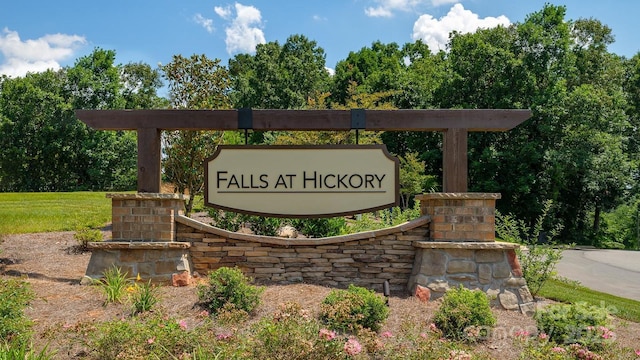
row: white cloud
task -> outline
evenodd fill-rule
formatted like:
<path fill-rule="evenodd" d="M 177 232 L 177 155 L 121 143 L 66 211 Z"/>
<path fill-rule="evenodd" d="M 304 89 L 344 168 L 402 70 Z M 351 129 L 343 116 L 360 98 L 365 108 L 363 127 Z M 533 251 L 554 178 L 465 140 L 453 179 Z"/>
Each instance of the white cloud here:
<path fill-rule="evenodd" d="M 375 7 L 369 7 L 365 9 L 365 15 L 372 17 L 392 17 L 394 11 L 409 11 L 418 5 L 422 3 L 428 3 L 430 0 L 374 0 L 379 5 Z M 442 0 L 431 0 L 434 1 L 444 1 Z"/>
<path fill-rule="evenodd" d="M 193 18 L 195 22 L 203 27 L 207 32 L 212 33 L 214 30 L 213 24 L 213 20 L 203 17 L 200 13 L 196 13 Z"/>
<path fill-rule="evenodd" d="M 226 37 L 226 46 L 228 54 L 248 52 L 253 54 L 257 45 L 266 43 L 264 33 L 262 29 L 263 25 L 260 10 L 252 6 L 246 6 L 239 3 L 235 3 L 234 9 L 218 7 L 214 8 L 215 12 L 224 19 L 231 22 L 225 29 Z M 235 10 L 236 17 L 233 19 L 233 10 Z"/>
<path fill-rule="evenodd" d="M 506 26 L 510 25 L 510 21 L 506 16 L 502 15 L 498 17 L 488 17 L 481 19 L 477 14 L 465 9 L 462 5 L 458 3 L 451 8 L 447 15 L 439 19 L 439 20 L 428 14 L 423 15 L 414 23 L 413 34 L 412 36 L 414 40 L 420 39 L 428 45 L 432 52 L 436 52 L 445 49 L 449 39 L 449 35 L 453 30 L 463 33 L 470 33 L 474 32 L 479 28 L 491 28 L 500 25 Z"/>
<path fill-rule="evenodd" d="M 60 61 L 67 59 L 73 56 L 76 50 L 87 42 L 84 37 L 76 35 L 54 34 L 45 35 L 37 39 L 22 41 L 19 36 L 18 32 L 4 28 L 0 35 L 0 54 L 1 52 L 6 60 L 0 64 L 0 74 L 8 75 L 12 77 L 19 76 L 23 76 L 28 72 L 40 72 L 49 69 L 57 70 L 61 68 Z"/>
<path fill-rule="evenodd" d="M 229 6 L 225 7 L 221 7 L 217 6 L 213 8 L 216 13 L 217 14 L 224 19 L 229 19 L 231 15 L 232 11 L 230 7 Z"/>

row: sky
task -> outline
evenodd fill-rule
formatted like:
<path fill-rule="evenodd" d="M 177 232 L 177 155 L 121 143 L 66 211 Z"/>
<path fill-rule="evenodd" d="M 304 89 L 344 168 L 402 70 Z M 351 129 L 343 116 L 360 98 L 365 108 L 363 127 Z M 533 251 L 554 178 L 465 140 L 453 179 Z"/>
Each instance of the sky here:
<path fill-rule="evenodd" d="M 23 76 L 27 73 L 72 66 L 78 58 L 89 54 L 96 48 L 116 51 L 116 63 L 144 62 L 153 66 L 170 62 L 173 55 L 205 54 L 209 58 L 220 59 L 222 65 L 227 65 L 229 59 L 240 53 L 254 54 L 257 44 L 276 41 L 283 45 L 290 35 L 301 34 L 314 41 L 325 51 L 327 68 L 333 68 L 352 51 L 356 52 L 374 42 L 405 44 L 421 39 L 433 50 L 445 49 L 449 31 L 473 32 L 478 29 L 523 22 L 529 14 L 542 9 L 545 3 L 567 6 L 567 21 L 593 17 L 611 28 L 615 39 L 608 51 L 630 58 L 640 51 L 640 21 L 636 18 L 640 11 L 640 1 L 634 0 L 362 0 L 241 0 L 235 1 L 207 0 L 117 0 L 105 1 L 49 0 L 0 0 L 0 75 Z"/>

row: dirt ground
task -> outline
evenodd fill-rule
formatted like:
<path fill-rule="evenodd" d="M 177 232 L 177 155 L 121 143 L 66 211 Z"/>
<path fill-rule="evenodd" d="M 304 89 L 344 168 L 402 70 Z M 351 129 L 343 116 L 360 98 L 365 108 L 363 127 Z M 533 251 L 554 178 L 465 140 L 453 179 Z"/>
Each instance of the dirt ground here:
<path fill-rule="evenodd" d="M 25 312 L 35 323 L 35 345 L 44 334 L 54 332 L 62 326 L 72 326 L 80 322 L 110 320 L 128 316 L 129 308 L 117 305 L 102 306 L 104 296 L 96 287 L 79 285 L 90 258 L 90 253 L 77 254 L 69 250 L 78 243 L 73 239 L 73 232 L 6 235 L 0 247 L 0 274 L 5 277 L 25 278 L 31 284 L 38 297 Z M 289 285 L 268 285 L 262 296 L 262 302 L 257 311 L 257 318 L 274 312 L 280 304 L 293 300 L 313 313 L 317 313 L 321 302 L 331 289 L 325 287 L 307 284 Z M 518 355 L 513 346 L 513 333 L 523 329 L 535 333 L 535 320 L 516 312 L 493 309 L 498 321 L 495 334 L 480 346 L 495 359 L 516 359 Z M 423 303 L 412 297 L 390 297 L 390 315 L 382 330 L 398 333 L 403 323 L 409 321 L 418 324 L 429 323 L 431 316 L 438 306 L 438 302 Z M 198 321 L 197 316 L 201 310 L 198 305 L 195 286 L 179 287 L 164 286 L 161 290 L 161 305 L 168 314 L 194 323 Z M 638 347 L 640 343 L 640 324 L 615 320 L 617 339 L 623 346 Z M 67 352 L 59 355 L 61 359 L 74 357 Z M 110 237 L 110 232 L 105 230 L 105 238 Z"/>

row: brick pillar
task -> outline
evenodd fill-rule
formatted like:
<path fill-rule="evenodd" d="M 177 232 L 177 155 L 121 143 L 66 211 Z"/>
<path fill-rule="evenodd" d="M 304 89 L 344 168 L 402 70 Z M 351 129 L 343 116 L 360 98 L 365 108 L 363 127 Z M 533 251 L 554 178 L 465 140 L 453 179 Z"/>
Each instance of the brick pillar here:
<path fill-rule="evenodd" d="M 495 242 L 495 201 L 502 196 L 497 193 L 429 193 L 415 196 L 421 203 L 421 215 L 427 215 L 431 217 L 430 232 L 430 241 L 467 242 Z"/>
<path fill-rule="evenodd" d="M 189 197 L 177 194 L 141 193 L 114 193 L 105 195 L 112 200 L 112 241 L 175 241 L 176 235 L 174 217 L 184 212 L 184 203 Z"/>

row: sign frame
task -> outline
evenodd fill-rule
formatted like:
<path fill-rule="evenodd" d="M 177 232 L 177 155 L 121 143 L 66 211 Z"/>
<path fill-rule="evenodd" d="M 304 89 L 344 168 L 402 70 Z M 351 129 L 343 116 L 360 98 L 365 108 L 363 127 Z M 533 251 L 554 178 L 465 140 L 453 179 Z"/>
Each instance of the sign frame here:
<path fill-rule="evenodd" d="M 375 145 L 222 145 L 217 148 L 213 155 L 205 159 L 203 166 L 205 173 L 205 183 L 204 196 L 205 206 L 212 207 L 222 210 L 252 215 L 281 218 L 324 218 L 351 215 L 391 208 L 400 204 L 399 159 L 391 155 L 384 144 Z M 304 150 L 314 150 L 322 152 L 324 150 L 380 150 L 385 158 L 393 163 L 393 172 L 394 180 L 391 186 L 393 189 L 393 201 L 369 207 L 350 210 L 307 214 L 284 214 L 261 211 L 255 211 L 227 206 L 215 203 L 209 196 L 210 178 L 208 166 L 210 162 L 216 160 L 225 149 L 234 150 L 257 150 L 261 151 Z"/>

